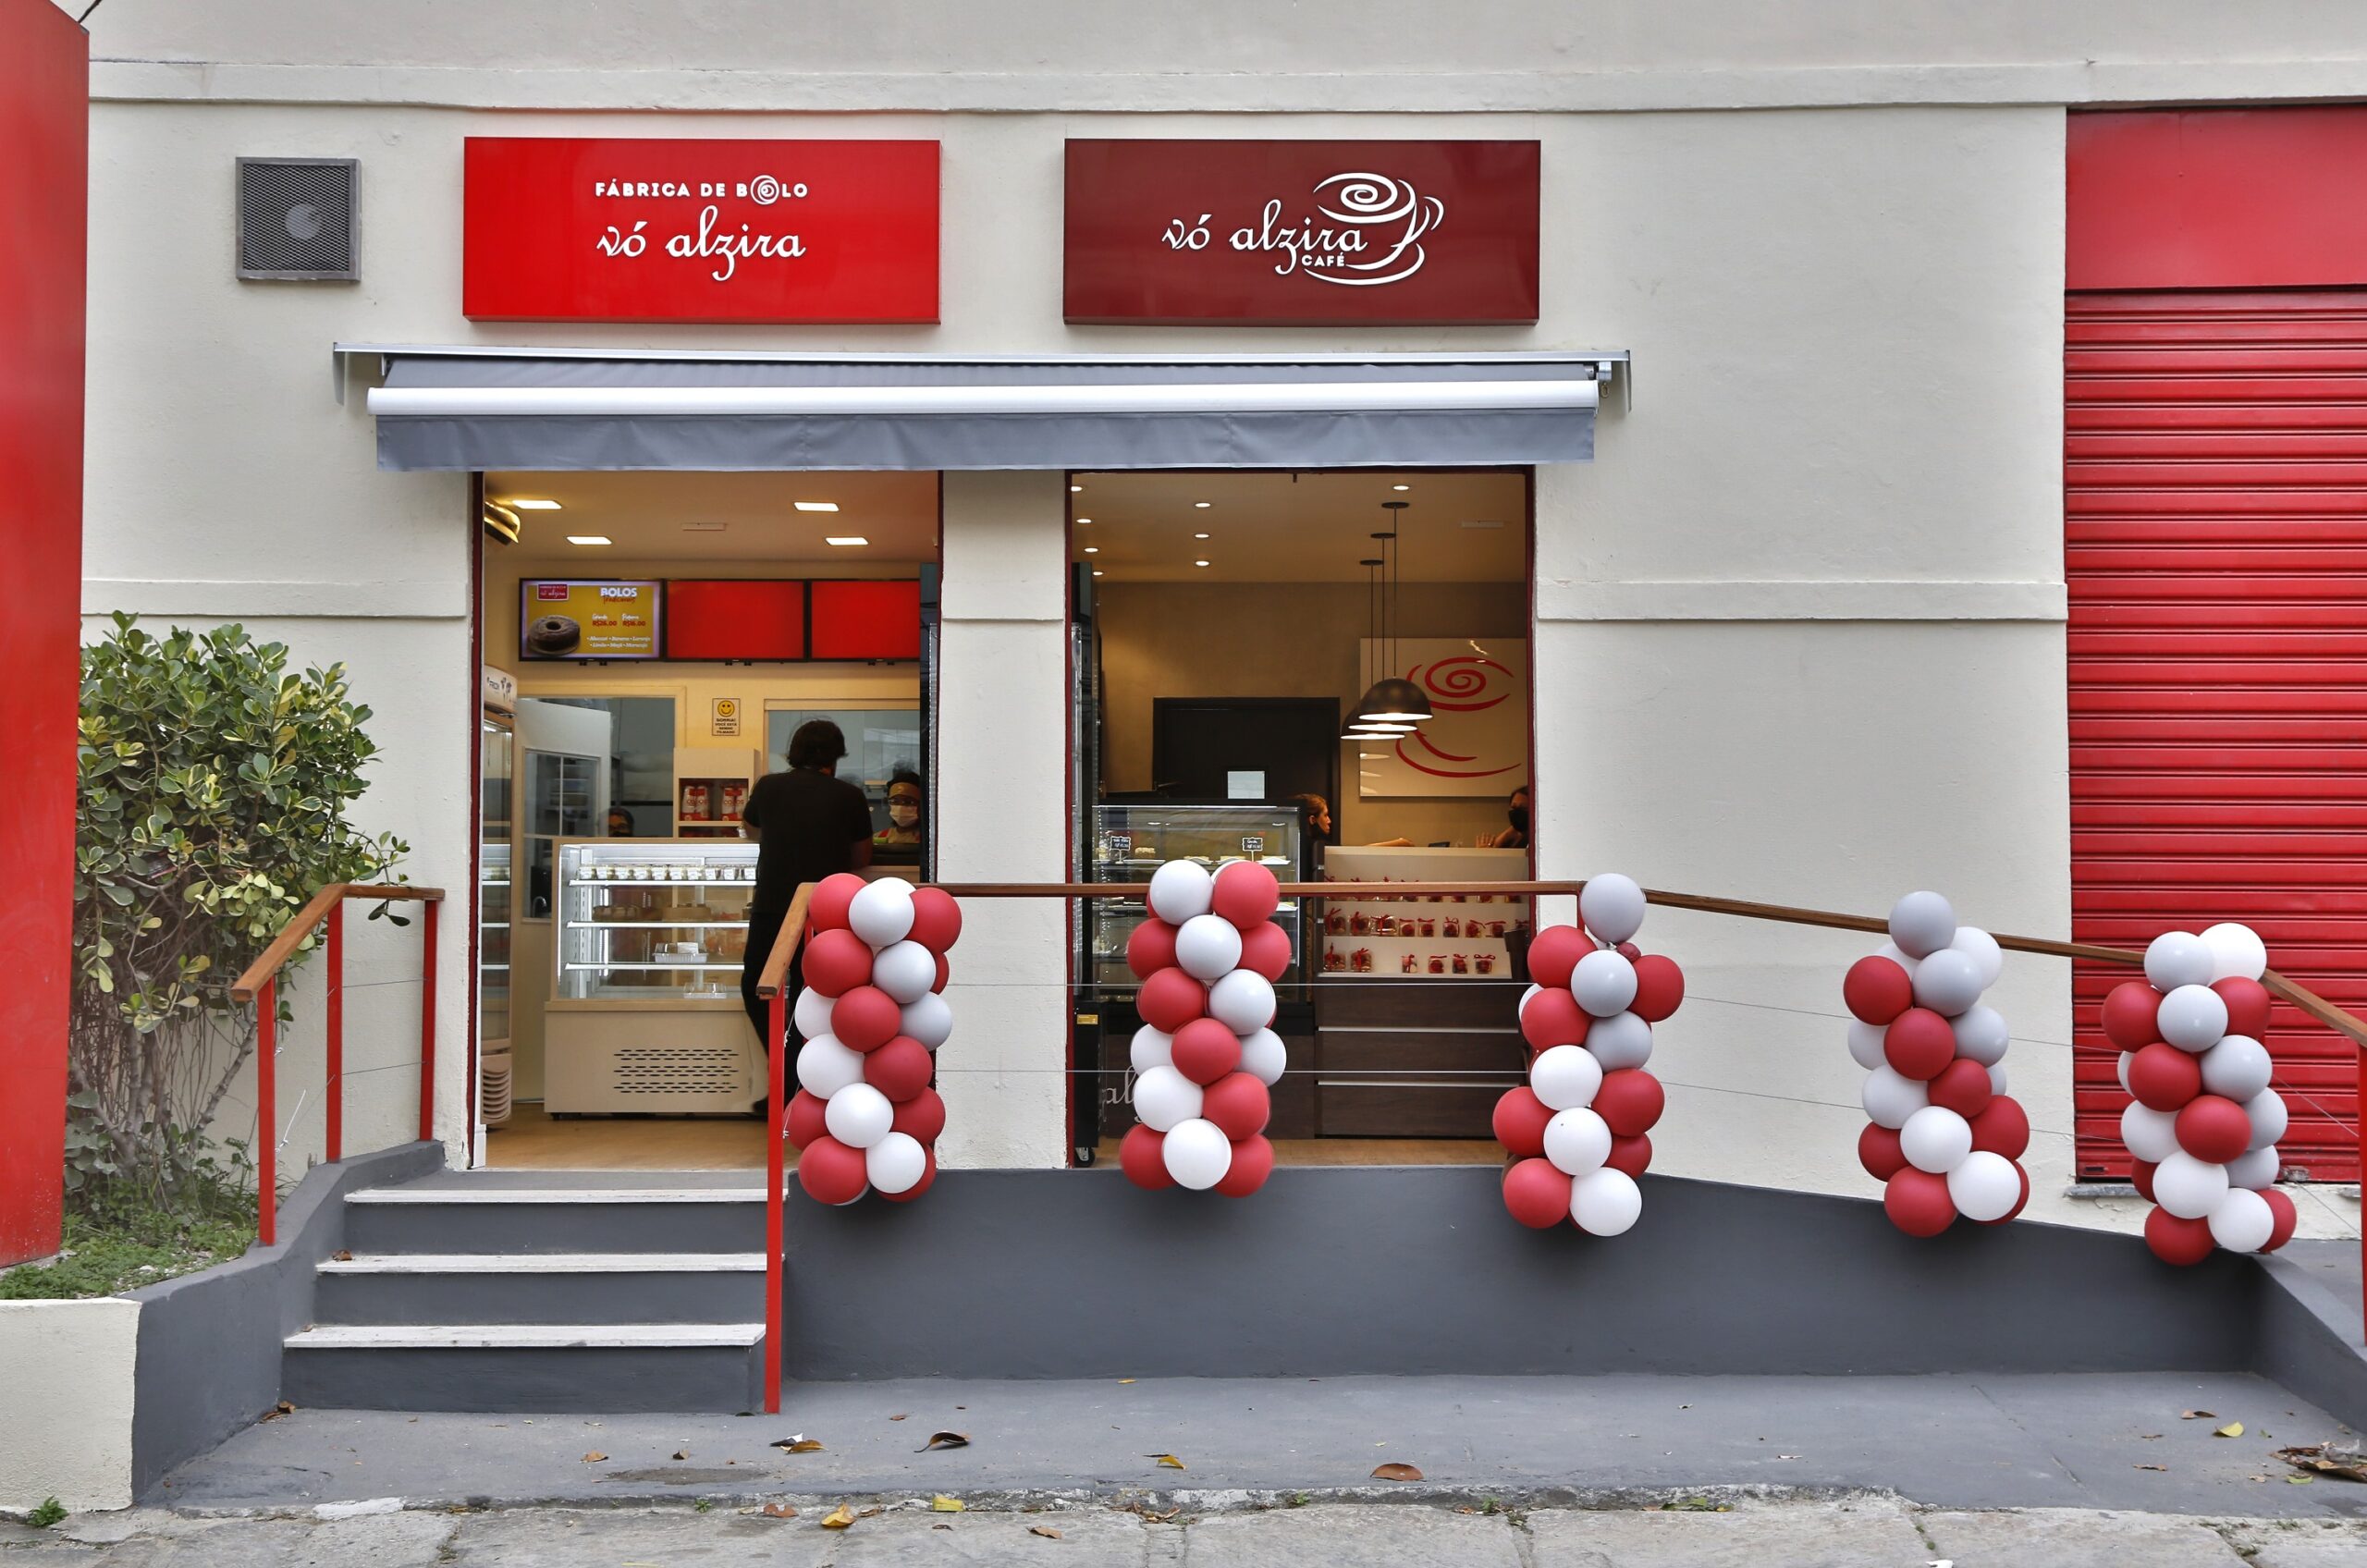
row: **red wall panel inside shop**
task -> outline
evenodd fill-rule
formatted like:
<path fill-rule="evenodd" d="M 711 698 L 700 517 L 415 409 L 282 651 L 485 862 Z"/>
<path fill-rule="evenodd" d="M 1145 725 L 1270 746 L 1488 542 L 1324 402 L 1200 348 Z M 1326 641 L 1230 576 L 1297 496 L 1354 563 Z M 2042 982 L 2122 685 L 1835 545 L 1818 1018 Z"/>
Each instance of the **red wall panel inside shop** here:
<path fill-rule="evenodd" d="M 70 976 L 80 557 L 88 88 L 86 35 L 48 0 L 0 0 L 0 544 L 9 563 L 12 611 L 0 619 L 0 730 L 9 737 L 11 805 L 0 817 L 0 947 L 12 969 L 0 992 L 0 1265 L 54 1252 L 58 1247 Z"/>
<path fill-rule="evenodd" d="M 920 655 L 920 600 L 918 582 L 816 582 L 812 584 L 811 657 L 819 660 L 913 660 Z"/>
<path fill-rule="evenodd" d="M 676 660 L 800 660 L 806 656 L 805 582 L 801 581 L 675 580 L 667 582 L 666 657 Z"/>

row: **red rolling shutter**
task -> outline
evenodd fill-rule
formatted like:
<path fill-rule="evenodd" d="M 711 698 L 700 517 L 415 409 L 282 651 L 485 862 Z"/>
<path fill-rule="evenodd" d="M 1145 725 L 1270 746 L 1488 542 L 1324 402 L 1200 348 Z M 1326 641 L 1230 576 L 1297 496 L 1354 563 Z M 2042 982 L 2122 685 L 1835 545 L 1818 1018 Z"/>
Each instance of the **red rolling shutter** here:
<path fill-rule="evenodd" d="M 2074 929 L 2079 939 L 2138 948 L 2161 930 L 2238 919 L 2261 932 L 2275 967 L 2356 1012 L 2367 1005 L 2367 290 L 2075 293 L 2067 299 L 2066 496 Z M 2293 1119 L 2282 1156 L 2319 1181 L 2357 1181 L 2355 1054 L 2339 1037 L 2279 1004 L 2267 1039 Z M 2078 1170 L 2084 1178 L 2125 1174 L 2116 1057 L 2095 1022 L 2102 995 L 2130 971 L 2075 966 Z"/>

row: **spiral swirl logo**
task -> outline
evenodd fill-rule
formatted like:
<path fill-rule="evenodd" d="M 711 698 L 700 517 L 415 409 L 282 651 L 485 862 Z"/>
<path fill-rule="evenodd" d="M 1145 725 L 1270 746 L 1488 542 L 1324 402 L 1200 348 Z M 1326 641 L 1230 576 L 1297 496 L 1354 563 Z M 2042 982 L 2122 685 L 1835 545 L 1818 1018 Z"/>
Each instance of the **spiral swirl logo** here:
<path fill-rule="evenodd" d="M 1355 172 L 1335 175 L 1318 183 L 1315 189 L 1319 210 L 1335 222 L 1353 224 L 1377 224 L 1401 221 L 1413 212 L 1419 198 L 1410 184 L 1379 173 Z"/>
<path fill-rule="evenodd" d="M 750 198 L 759 205 L 768 206 L 779 200 L 783 193 L 781 182 L 771 175 L 760 175 L 751 181 L 749 189 Z"/>

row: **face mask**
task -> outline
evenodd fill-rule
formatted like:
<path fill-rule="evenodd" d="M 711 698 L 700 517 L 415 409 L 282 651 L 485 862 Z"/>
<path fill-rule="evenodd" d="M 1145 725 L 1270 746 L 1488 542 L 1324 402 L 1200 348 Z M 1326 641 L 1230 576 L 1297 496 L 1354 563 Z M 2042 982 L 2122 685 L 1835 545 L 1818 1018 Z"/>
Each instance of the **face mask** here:
<path fill-rule="evenodd" d="M 1528 827 L 1529 816 L 1528 807 L 1524 806 L 1509 807 L 1507 814 L 1510 824 L 1515 831 L 1526 833 Z"/>
<path fill-rule="evenodd" d="M 891 823 L 898 827 L 910 827 L 916 824 L 920 814 L 917 805 L 891 804 L 889 809 L 889 816 Z"/>

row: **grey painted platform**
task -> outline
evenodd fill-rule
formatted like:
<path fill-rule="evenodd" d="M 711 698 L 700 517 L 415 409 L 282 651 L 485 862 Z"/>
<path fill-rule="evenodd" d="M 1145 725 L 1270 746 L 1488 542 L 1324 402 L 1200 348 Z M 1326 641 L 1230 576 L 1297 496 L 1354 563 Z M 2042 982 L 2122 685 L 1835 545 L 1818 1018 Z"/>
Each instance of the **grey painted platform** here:
<path fill-rule="evenodd" d="M 2367 1486 L 2287 1485 L 2271 1450 L 2335 1434 L 2334 1419 L 2256 1376 L 2154 1374 L 1831 1378 L 1389 1378 L 994 1382 L 919 1380 L 792 1386 L 782 1416 L 491 1416 L 308 1410 L 254 1427 L 177 1472 L 147 1501 L 199 1509 L 276 1508 L 395 1496 L 419 1503 L 909 1497 L 944 1491 L 970 1499 L 1128 1494 L 1240 1501 L 1233 1493 L 1445 1495 L 1522 1502 L 1613 1502 L 1719 1488 L 1893 1489 L 1917 1502 L 1950 1508 L 2095 1507 L 2218 1515 L 2367 1517 Z M 1368 1477 L 1385 1461 L 1413 1463 L 1427 1476 L 1419 1488 L 1391 1487 Z M 966 1449 L 914 1452 L 941 1427 L 970 1434 Z M 791 1455 L 767 1445 L 796 1432 L 820 1439 L 823 1452 Z M 2213 1427 L 2242 1419 L 2244 1438 L 2214 1438 Z M 1185 1461 L 1180 1473 L 1147 1457 L 1162 1452 Z M 2196 1407 L 2215 1412 L 2214 1420 L 2180 1420 Z"/>

